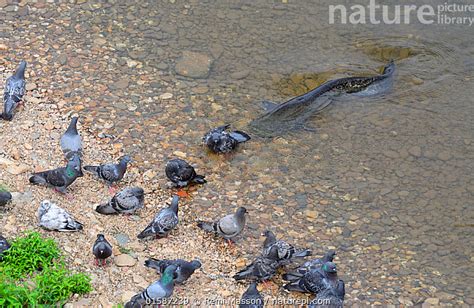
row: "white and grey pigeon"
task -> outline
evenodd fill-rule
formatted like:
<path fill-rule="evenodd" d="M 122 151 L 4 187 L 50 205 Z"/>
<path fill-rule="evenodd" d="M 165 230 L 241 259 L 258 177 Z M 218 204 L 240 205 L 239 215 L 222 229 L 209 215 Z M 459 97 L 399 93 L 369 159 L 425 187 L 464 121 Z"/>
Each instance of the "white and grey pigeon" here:
<path fill-rule="evenodd" d="M 319 292 L 316 297 L 309 303 L 308 308 L 324 307 L 327 308 L 342 308 L 344 300 L 345 294 L 345 285 L 343 280 L 339 280 L 335 288 L 329 287 Z"/>
<path fill-rule="evenodd" d="M 157 213 L 151 223 L 139 234 L 138 234 L 137 238 L 142 239 L 149 237 L 156 236 L 156 238 L 161 238 L 165 237 L 177 226 L 179 221 L 178 216 L 178 209 L 179 197 L 174 195 L 171 203 L 169 207 L 163 208 Z"/>
<path fill-rule="evenodd" d="M 236 130 L 237 131 L 226 131 L 230 128 L 230 124 L 225 124 L 227 125 L 220 126 L 209 131 L 203 138 L 204 143 L 212 152 L 217 153 L 228 153 L 235 149 L 239 143 L 245 142 L 251 139 L 249 135 L 244 132 Z"/>
<path fill-rule="evenodd" d="M 139 308 L 143 307 L 147 304 L 156 305 L 160 306 L 160 299 L 168 298 L 172 295 L 174 287 L 174 281 L 177 276 L 176 269 L 178 268 L 174 265 L 169 265 L 165 270 L 163 274 L 160 279 L 156 281 L 149 286 L 142 292 L 133 296 L 130 301 L 125 304 L 125 308 Z"/>
<path fill-rule="evenodd" d="M 274 247 L 272 247 L 268 256 L 266 257 L 260 256 L 256 258 L 253 262 L 235 274 L 233 277 L 237 281 L 246 279 L 255 281 L 260 282 L 268 280 L 274 276 L 280 266 L 280 262 L 278 260 L 278 249 L 275 245 Z"/>
<path fill-rule="evenodd" d="M 290 281 L 284 286 L 285 290 L 307 293 L 311 293 L 316 294 L 325 289 L 329 287 L 336 287 L 338 281 L 337 270 L 336 265 L 332 262 L 326 262 L 321 268 L 317 269 L 310 270 L 303 274 L 299 271 L 286 273 L 282 276 L 283 280 Z"/>
<path fill-rule="evenodd" d="M 197 184 L 202 184 L 206 183 L 205 176 L 197 174 L 195 170 L 190 164 L 185 161 L 181 159 L 171 159 L 167 164 L 165 168 L 165 172 L 169 180 L 170 180 L 178 187 L 184 187 L 194 183 Z"/>
<path fill-rule="evenodd" d="M 96 212 L 107 215 L 112 214 L 131 214 L 144 206 L 144 196 L 145 194 L 143 189 L 139 187 L 129 187 L 120 191 L 114 195 L 108 203 L 102 204 L 96 207 Z"/>
<path fill-rule="evenodd" d="M 118 164 L 113 163 L 103 164 L 96 166 L 84 166 L 84 170 L 88 171 L 94 174 L 101 179 L 106 181 L 109 186 L 113 185 L 113 183 L 117 182 L 123 179 L 126 172 L 128 163 L 131 162 L 131 158 L 129 156 L 125 156 L 120 159 Z"/>
<path fill-rule="evenodd" d="M 247 213 L 247 209 L 243 207 L 239 207 L 235 213 L 227 215 L 220 219 L 216 221 L 212 222 L 199 221 L 197 226 L 205 231 L 213 233 L 218 235 L 229 241 L 230 241 L 237 237 L 243 230 L 245 226 L 246 220 L 245 214 Z"/>
<path fill-rule="evenodd" d="M 263 308 L 264 306 L 264 299 L 262 295 L 260 293 L 257 288 L 257 284 L 256 282 L 252 282 L 249 286 L 248 288 L 243 294 L 240 300 L 239 308 Z"/>
<path fill-rule="evenodd" d="M 294 246 L 285 241 L 281 240 L 277 240 L 276 237 L 272 231 L 267 230 L 264 234 L 266 238 L 263 245 L 263 250 L 262 255 L 266 256 L 269 254 L 272 247 L 277 247 L 278 251 L 278 257 L 281 265 L 285 265 L 290 263 L 294 258 L 302 258 L 311 255 L 311 250 L 307 249 L 301 249 L 297 250 Z"/>
<path fill-rule="evenodd" d="M 27 62 L 22 60 L 14 75 L 13 75 L 6 80 L 3 99 L 4 103 L 3 113 L 0 114 L 0 118 L 8 121 L 12 120 L 14 111 L 17 107 L 21 101 L 26 91 L 26 83 L 24 78 Z"/>
<path fill-rule="evenodd" d="M 56 190 L 62 193 L 66 193 L 66 188 L 72 184 L 78 177 L 82 177 L 83 175 L 81 167 L 81 162 L 80 158 L 78 154 L 73 154 L 69 159 L 66 167 L 59 168 L 51 170 L 35 173 L 33 173 L 29 180 L 30 183 L 38 185 L 44 185 L 52 187 Z"/>
<path fill-rule="evenodd" d="M 7 239 L 0 234 L 0 261 L 4 260 L 3 259 L 3 253 L 10 248 L 10 244 L 8 243 Z"/>
<path fill-rule="evenodd" d="M 106 259 L 110 257 L 112 254 L 112 247 L 110 243 L 108 242 L 103 234 L 98 234 L 95 242 L 93 246 L 92 251 L 95 257 L 96 263 L 98 266 L 99 264 L 98 260 L 101 260 L 103 266 L 104 265 L 106 264 Z"/>
<path fill-rule="evenodd" d="M 81 137 L 78 132 L 77 127 L 78 117 L 73 117 L 65 133 L 61 136 L 60 143 L 61 148 L 63 152 L 67 159 L 69 159 L 73 153 L 78 153 L 81 158 L 83 149 L 82 146 L 82 141 Z"/>
<path fill-rule="evenodd" d="M 79 222 L 74 219 L 67 211 L 61 208 L 54 203 L 48 200 L 43 200 L 38 209 L 37 215 L 40 226 L 47 230 L 62 231 L 78 231 L 83 229 L 83 225 Z"/>
<path fill-rule="evenodd" d="M 177 276 L 175 280 L 176 284 L 181 284 L 185 282 L 195 271 L 201 267 L 201 262 L 196 259 L 191 261 L 187 261 L 182 259 L 171 260 L 165 259 L 161 260 L 153 258 L 149 258 L 151 259 L 146 260 L 144 266 L 155 269 L 157 273 L 162 275 L 167 267 L 171 265 L 176 265 L 177 269 L 176 270 Z"/>
<path fill-rule="evenodd" d="M 0 206 L 4 206 L 11 201 L 12 197 L 11 193 L 7 191 L 1 190 L 0 188 Z"/>

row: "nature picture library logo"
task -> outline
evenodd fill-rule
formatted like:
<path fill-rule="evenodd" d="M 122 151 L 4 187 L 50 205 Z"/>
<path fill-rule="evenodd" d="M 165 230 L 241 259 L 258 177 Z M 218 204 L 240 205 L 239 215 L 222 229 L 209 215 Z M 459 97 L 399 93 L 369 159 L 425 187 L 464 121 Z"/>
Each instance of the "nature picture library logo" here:
<path fill-rule="evenodd" d="M 407 24 L 418 22 L 424 24 L 465 25 L 470 26 L 474 23 L 474 3 L 468 4 L 463 4 L 447 2 L 440 4 L 428 4 L 418 5 L 414 4 L 396 5 L 380 4 L 375 0 L 369 0 L 369 5 L 357 4 L 339 4 L 329 5 L 329 24 L 339 23 L 344 24 L 386 24 L 390 25 Z"/>

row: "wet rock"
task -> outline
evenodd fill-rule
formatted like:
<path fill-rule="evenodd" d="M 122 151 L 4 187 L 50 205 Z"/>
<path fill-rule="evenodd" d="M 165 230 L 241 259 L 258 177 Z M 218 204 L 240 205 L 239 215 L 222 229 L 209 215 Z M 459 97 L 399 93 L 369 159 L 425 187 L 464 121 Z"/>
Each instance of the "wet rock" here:
<path fill-rule="evenodd" d="M 134 258 L 127 254 L 123 254 L 116 256 L 114 259 L 116 265 L 120 267 L 131 267 L 135 265 L 137 261 Z"/>
<path fill-rule="evenodd" d="M 164 93 L 160 95 L 160 99 L 165 100 L 170 99 L 174 96 L 173 95 L 172 93 Z"/>
<path fill-rule="evenodd" d="M 237 71 L 231 74 L 230 77 L 233 79 L 238 80 L 246 78 L 250 73 L 250 70 L 240 70 L 242 71 Z"/>
<path fill-rule="evenodd" d="M 196 52 L 184 51 L 182 56 L 177 62 L 175 68 L 176 73 L 183 76 L 187 77 L 196 78 L 206 78 L 209 74 L 212 62 L 212 58 L 205 54 Z"/>
<path fill-rule="evenodd" d="M 128 87 L 129 83 L 129 82 L 128 78 L 123 78 L 111 84 L 109 84 L 109 88 L 112 90 L 120 89 L 124 89 Z"/>

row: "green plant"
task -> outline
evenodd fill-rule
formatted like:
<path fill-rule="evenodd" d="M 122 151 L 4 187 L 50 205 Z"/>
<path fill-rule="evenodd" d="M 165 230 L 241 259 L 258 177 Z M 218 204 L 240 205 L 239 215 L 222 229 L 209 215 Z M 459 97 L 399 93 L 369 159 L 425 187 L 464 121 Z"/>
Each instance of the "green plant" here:
<path fill-rule="evenodd" d="M 8 187 L 5 185 L 0 183 L 0 192 L 8 191 Z"/>
<path fill-rule="evenodd" d="M 5 274 L 10 277 L 15 279 L 35 272 L 50 264 L 59 257 L 60 252 L 56 244 L 53 239 L 45 239 L 37 232 L 28 232 L 25 237 L 18 238 L 11 243 L 11 247 L 4 255 L 2 265 Z"/>
<path fill-rule="evenodd" d="M 24 237 L 18 238 L 11 243 L 11 248 L 5 252 L 3 260 L 0 264 L 0 307 L 18 307 L 46 305 L 56 305 L 65 301 L 73 294 L 84 294 L 92 291 L 91 280 L 87 275 L 80 273 L 74 274 L 68 271 L 65 263 L 60 257 L 60 252 L 54 240 L 42 237 L 38 232 L 28 232 Z"/>

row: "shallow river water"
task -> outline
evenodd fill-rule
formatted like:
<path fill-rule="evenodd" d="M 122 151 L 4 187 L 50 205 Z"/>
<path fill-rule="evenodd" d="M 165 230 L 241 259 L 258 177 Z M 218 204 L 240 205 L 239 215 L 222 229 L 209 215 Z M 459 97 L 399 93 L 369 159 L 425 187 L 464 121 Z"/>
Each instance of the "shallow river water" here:
<path fill-rule="evenodd" d="M 2 24 L 0 36 L 9 42 L 2 61 L 15 61 L 23 54 L 37 54 L 35 76 L 44 78 L 45 87 L 56 95 L 57 100 L 80 111 L 94 130 L 115 135 L 144 171 L 152 168 L 157 171 L 156 184 L 165 187 L 164 167 L 166 159 L 184 155 L 210 181 L 193 194 L 195 211 L 205 210 L 221 214 L 241 205 L 248 207 L 250 214 L 249 230 L 239 244 L 249 255 L 257 252 L 261 233 L 267 228 L 301 246 L 311 247 L 318 256 L 329 248 L 337 248 L 339 273 L 346 282 L 346 291 L 353 302 L 416 304 L 427 298 L 438 298 L 444 303 L 474 305 L 474 217 L 473 213 L 474 187 L 474 86 L 474 33 L 468 25 L 423 25 L 416 21 L 406 25 L 329 25 L 327 8 L 332 1 L 111 1 L 68 3 L 37 3 L 8 10 L 8 4 L 2 8 L 6 20 L 18 19 L 16 25 Z M 271 139 L 256 136 L 231 156 L 221 157 L 207 154 L 201 144 L 201 137 L 210 128 L 227 122 L 244 131 L 251 120 L 263 113 L 260 103 L 263 99 L 283 102 L 330 79 L 350 76 L 378 74 L 389 59 L 396 59 L 397 73 L 393 89 L 382 96 L 367 98 L 350 97 L 337 102 L 308 122 L 316 131 L 298 130 Z M 212 62 L 207 76 L 192 78 L 177 74 L 177 65 L 186 51 L 195 51 Z M 196 62 L 182 64 L 202 68 L 204 64 Z"/>

